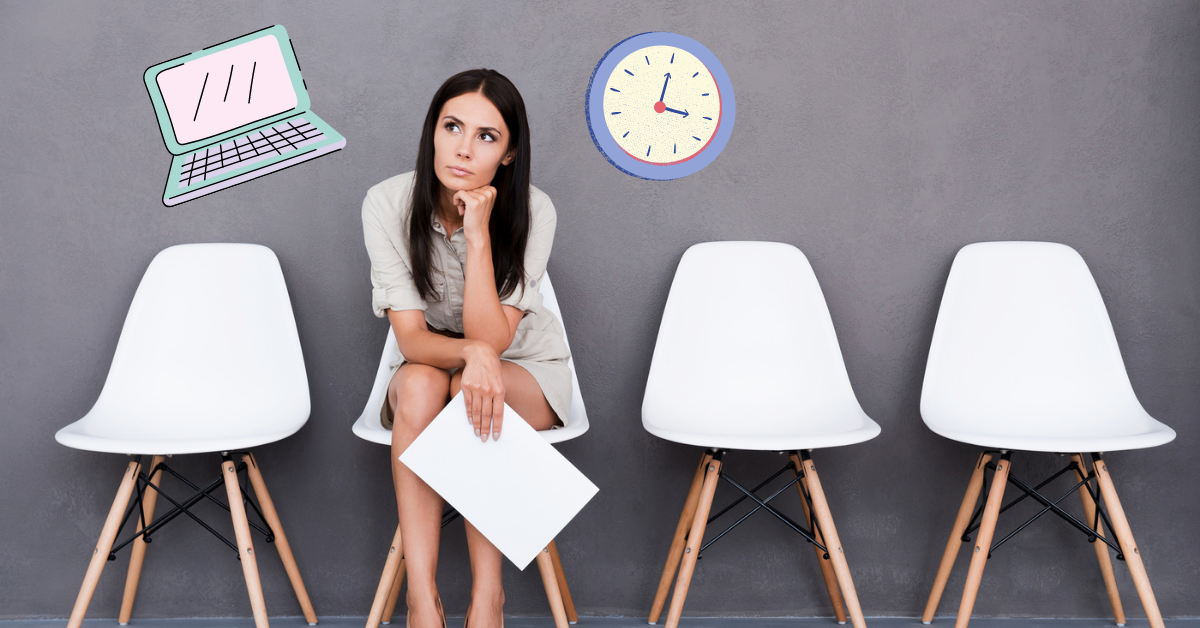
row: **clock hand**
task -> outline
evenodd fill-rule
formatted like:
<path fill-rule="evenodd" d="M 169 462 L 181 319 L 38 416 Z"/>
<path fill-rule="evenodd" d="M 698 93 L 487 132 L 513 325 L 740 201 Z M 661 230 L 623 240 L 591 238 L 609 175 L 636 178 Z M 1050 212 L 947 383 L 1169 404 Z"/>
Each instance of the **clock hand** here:
<path fill-rule="evenodd" d="M 671 76 L 669 72 L 664 75 L 666 79 L 661 93 L 659 101 L 663 101 L 665 97 L 665 92 L 668 83 Z"/>
<path fill-rule="evenodd" d="M 683 114 L 683 118 L 687 118 L 689 114 L 686 110 L 682 111 L 676 110 L 668 107 L 664 109 L 666 110 L 665 111 L 673 112 L 674 113 Z"/>

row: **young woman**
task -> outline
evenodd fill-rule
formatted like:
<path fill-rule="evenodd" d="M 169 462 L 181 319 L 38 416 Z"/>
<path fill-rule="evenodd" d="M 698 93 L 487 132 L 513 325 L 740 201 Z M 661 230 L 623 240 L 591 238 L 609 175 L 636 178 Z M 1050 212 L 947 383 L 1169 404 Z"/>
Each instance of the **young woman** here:
<path fill-rule="evenodd" d="M 407 576 L 408 625 L 414 628 L 444 627 L 444 613 L 435 583 L 443 499 L 397 459 L 454 396 L 463 392 L 471 428 L 484 442 L 502 437 L 505 402 L 537 431 L 565 424 L 572 388 L 562 325 L 543 305 L 538 286 L 550 255 L 557 216 L 548 196 L 530 184 L 529 132 L 522 97 L 509 80 L 493 70 L 476 69 L 451 76 L 434 95 L 424 123 L 415 170 L 383 181 L 368 190 L 362 209 L 365 242 L 371 262 L 373 308 L 378 317 L 388 316 L 404 359 L 396 364 L 380 420 L 392 429 L 392 463 Z M 503 626 L 502 554 L 467 521 L 466 528 L 473 579 L 467 627 L 490 628 Z M 479 482 L 488 482 L 487 469 L 480 469 Z"/>

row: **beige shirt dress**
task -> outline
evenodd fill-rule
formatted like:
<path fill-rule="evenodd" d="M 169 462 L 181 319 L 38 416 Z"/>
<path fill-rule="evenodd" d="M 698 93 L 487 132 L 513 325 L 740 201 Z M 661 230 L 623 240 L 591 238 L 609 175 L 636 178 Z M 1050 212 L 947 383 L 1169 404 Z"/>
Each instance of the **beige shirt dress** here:
<path fill-rule="evenodd" d="M 463 333 L 463 307 L 467 242 L 463 228 L 447 235 L 435 211 L 432 216 L 433 236 L 433 279 L 436 295 L 428 302 L 420 297 L 412 277 L 407 246 L 407 218 L 411 208 L 411 190 L 415 172 L 408 172 L 390 178 L 370 188 L 363 202 L 362 213 L 365 244 L 371 263 L 372 305 L 376 317 L 386 317 L 386 310 L 422 309 L 430 331 L 461 338 Z M 556 227 L 556 212 L 548 196 L 531 184 L 530 189 L 531 229 L 525 253 L 525 281 L 499 303 L 524 310 L 511 344 L 499 357 L 522 366 L 536 379 L 551 407 L 565 426 L 572 395 L 572 384 L 568 361 L 570 355 L 561 321 L 543 305 L 543 298 L 537 287 L 546 269 Z M 386 400 L 380 413 L 383 426 L 391 428 L 393 410 Z M 407 360 L 399 360 L 390 364 L 393 375 Z"/>

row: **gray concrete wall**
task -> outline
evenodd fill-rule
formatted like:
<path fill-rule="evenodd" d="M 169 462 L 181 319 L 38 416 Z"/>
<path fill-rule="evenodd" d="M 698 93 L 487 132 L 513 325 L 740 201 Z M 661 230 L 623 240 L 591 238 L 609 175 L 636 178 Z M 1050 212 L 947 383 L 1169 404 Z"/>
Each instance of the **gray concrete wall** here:
<path fill-rule="evenodd" d="M 1178 430 L 1178 440 L 1156 450 L 1109 456 L 1164 615 L 1200 616 L 1199 472 L 1196 463 L 1200 332 L 1200 4 L 1185 2 L 787 2 L 752 4 L 625 2 L 367 3 L 6 3 L 0 6 L 0 575 L 0 618 L 66 617 L 125 463 L 122 457 L 64 449 L 52 434 L 85 413 L 100 392 L 130 299 L 154 253 L 178 242 L 260 242 L 278 253 L 291 292 L 310 377 L 312 417 L 298 434 L 258 452 L 317 609 L 321 615 L 366 615 L 396 518 L 386 449 L 354 438 L 349 429 L 364 404 L 387 324 L 372 315 L 359 209 L 368 186 L 412 167 L 423 114 L 439 82 L 462 68 L 498 68 L 522 90 L 531 119 L 535 183 L 555 201 L 560 222 L 551 267 L 593 427 L 586 436 L 561 448 L 602 490 L 558 540 L 580 614 L 646 614 L 699 450 L 656 439 L 641 429 L 639 410 L 660 317 L 677 261 L 689 245 L 706 240 L 773 240 L 793 243 L 808 255 L 827 296 L 855 391 L 884 432 L 871 443 L 816 453 L 867 615 L 914 615 L 921 611 L 976 450 L 931 434 L 917 412 L 922 373 L 942 289 L 955 251 L 969 242 L 1000 239 L 1052 240 L 1072 245 L 1087 259 L 1105 299 L 1136 391 L 1148 412 Z M 141 78 L 147 66 L 274 23 L 288 27 L 318 113 L 349 139 L 345 151 L 170 209 L 159 203 L 168 161 Z M 590 72 L 613 43 L 647 29 L 693 36 L 720 57 L 736 89 L 739 119 L 724 153 L 702 173 L 668 183 L 637 180 L 609 166 L 590 140 L 582 106 Z M 828 604 L 811 550 L 773 519 L 754 519 L 704 555 L 685 612 L 700 615 L 828 615 Z M 1083 538 L 1057 520 L 1045 520 L 1006 546 L 987 566 L 978 615 L 1104 617 L 1108 608 L 1094 554 Z M 235 556 L 198 527 L 183 520 L 155 537 L 147 559 L 135 616 L 247 616 L 251 613 Z M 439 582 L 451 613 L 465 610 L 470 577 L 460 525 L 445 534 Z M 509 570 L 509 613 L 547 614 L 536 572 Z M 299 614 L 273 549 L 259 557 L 271 614 Z M 127 554 L 105 572 L 88 616 L 116 617 Z M 734 454 L 727 469 L 749 479 L 781 462 L 774 454 Z M 1013 467 L 1029 478 L 1052 470 L 1056 457 L 1022 455 Z M 176 463 L 197 476 L 216 472 L 216 456 L 190 456 Z M 1143 616 L 1124 565 L 1116 567 L 1128 613 Z M 954 611 L 966 571 L 960 563 L 941 609 Z"/>

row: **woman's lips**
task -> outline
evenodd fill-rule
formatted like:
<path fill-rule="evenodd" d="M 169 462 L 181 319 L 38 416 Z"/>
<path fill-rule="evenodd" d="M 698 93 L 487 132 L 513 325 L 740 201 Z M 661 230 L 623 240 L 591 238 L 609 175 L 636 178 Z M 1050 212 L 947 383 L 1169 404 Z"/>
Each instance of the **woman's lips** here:
<path fill-rule="evenodd" d="M 461 168 L 454 166 L 448 166 L 449 170 L 453 173 L 459 176 L 469 176 L 473 174 L 471 171 Z"/>

